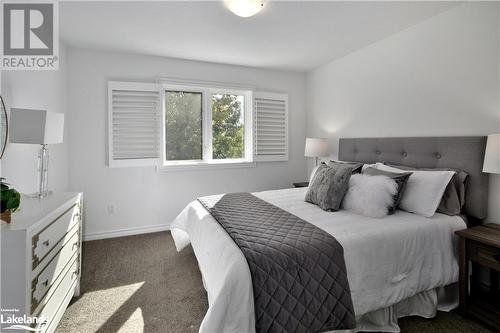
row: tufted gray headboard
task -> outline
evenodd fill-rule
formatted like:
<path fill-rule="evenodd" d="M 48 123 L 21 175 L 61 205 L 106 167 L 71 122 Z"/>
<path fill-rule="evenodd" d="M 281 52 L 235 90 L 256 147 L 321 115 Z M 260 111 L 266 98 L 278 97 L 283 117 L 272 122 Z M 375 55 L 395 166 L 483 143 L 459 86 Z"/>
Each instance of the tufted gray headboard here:
<path fill-rule="evenodd" d="M 367 163 L 382 162 L 417 167 L 444 167 L 463 170 L 469 174 L 469 181 L 466 196 L 465 212 L 468 217 L 481 220 L 487 217 L 488 188 L 488 175 L 482 172 L 484 154 L 486 143 L 486 137 L 404 137 L 402 138 L 341 138 L 339 145 L 339 159 L 346 161 L 357 161 Z"/>

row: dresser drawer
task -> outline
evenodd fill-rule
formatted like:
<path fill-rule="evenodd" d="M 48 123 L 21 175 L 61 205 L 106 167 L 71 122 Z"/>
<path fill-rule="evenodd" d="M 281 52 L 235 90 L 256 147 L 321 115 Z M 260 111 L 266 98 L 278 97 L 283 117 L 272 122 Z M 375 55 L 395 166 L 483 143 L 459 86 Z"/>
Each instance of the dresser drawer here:
<path fill-rule="evenodd" d="M 71 208 L 52 222 L 48 224 L 45 228 L 39 231 L 34 235 L 32 237 L 32 270 L 34 270 L 60 241 L 64 239 L 68 231 L 72 229 L 80 220 L 80 212 L 79 205 L 75 203 Z"/>
<path fill-rule="evenodd" d="M 55 256 L 51 260 L 36 277 L 32 279 L 31 286 L 31 313 L 33 313 L 45 297 L 50 296 L 48 291 L 53 292 L 55 283 L 67 268 L 77 255 L 79 248 L 79 231 L 76 227 L 72 236 Z"/>
<path fill-rule="evenodd" d="M 40 307 L 34 315 L 38 317 L 42 317 L 48 318 L 49 321 L 55 318 L 60 309 L 61 306 L 67 306 L 63 304 L 66 299 L 72 297 L 74 292 L 74 288 L 79 278 L 79 261 L 78 257 L 75 257 L 68 269 L 64 271 L 64 275 L 57 281 L 57 285 L 51 295 L 43 301 Z M 43 326 L 42 333 L 50 326 L 54 326 L 50 322 Z"/>
<path fill-rule="evenodd" d="M 470 241 L 468 247 L 468 252 L 471 260 L 482 264 L 488 267 L 493 269 L 500 270 L 500 248 L 491 246 L 473 241 Z"/>
<path fill-rule="evenodd" d="M 80 225 L 78 222 L 73 228 L 69 230 L 59 242 L 55 244 L 55 245 L 44 257 L 38 264 L 31 272 L 31 279 L 39 275 L 41 271 L 43 271 L 48 264 L 53 260 L 54 256 L 58 255 L 61 251 L 74 236 L 75 232 L 80 234 Z M 81 244 L 77 243 L 79 244 L 74 246 L 78 246 Z"/>

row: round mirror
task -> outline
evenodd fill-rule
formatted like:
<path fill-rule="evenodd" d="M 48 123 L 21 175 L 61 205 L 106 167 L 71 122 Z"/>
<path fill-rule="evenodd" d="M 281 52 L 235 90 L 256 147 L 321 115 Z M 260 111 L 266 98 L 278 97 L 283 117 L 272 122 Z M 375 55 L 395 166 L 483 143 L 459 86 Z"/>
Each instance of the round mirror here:
<path fill-rule="evenodd" d="M 8 132 L 8 127 L 7 112 L 2 98 L 0 95 L 0 160 L 2 157 L 6 147 Z"/>

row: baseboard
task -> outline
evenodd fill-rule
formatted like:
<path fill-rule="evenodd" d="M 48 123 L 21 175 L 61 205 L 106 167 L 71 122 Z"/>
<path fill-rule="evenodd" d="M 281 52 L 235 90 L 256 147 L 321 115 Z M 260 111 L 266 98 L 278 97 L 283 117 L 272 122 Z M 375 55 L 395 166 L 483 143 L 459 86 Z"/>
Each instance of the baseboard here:
<path fill-rule="evenodd" d="M 122 229 L 110 231 L 91 233 L 84 234 L 83 239 L 84 241 L 88 241 L 104 239 L 120 237 L 127 236 L 142 234 L 151 233 L 169 230 L 170 225 L 150 225 L 150 226 Z"/>

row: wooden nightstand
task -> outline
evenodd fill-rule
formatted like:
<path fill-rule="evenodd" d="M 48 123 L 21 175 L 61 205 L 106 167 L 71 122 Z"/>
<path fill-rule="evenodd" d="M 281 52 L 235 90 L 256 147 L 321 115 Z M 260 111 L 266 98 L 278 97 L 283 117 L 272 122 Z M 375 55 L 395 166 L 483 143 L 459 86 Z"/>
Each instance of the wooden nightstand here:
<path fill-rule="evenodd" d="M 500 329 L 500 294 L 499 283 L 500 261 L 500 225 L 490 224 L 483 225 L 455 232 L 460 236 L 459 258 L 460 272 L 459 282 L 460 292 L 460 310 L 465 315 L 469 315 L 497 329 Z M 480 271 L 487 272 L 489 269 L 489 284 L 481 281 L 480 276 L 483 277 Z M 471 274 L 469 279 L 469 271 L 471 267 Z"/>
<path fill-rule="evenodd" d="M 304 187 L 308 187 L 309 186 L 309 182 L 297 182 L 293 183 L 293 186 L 296 188 Z"/>

